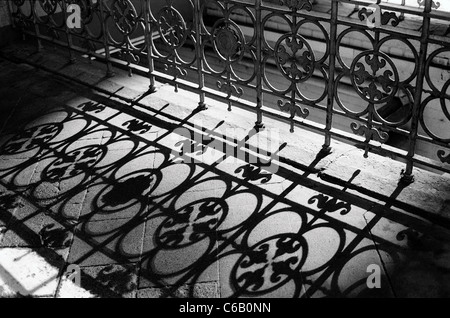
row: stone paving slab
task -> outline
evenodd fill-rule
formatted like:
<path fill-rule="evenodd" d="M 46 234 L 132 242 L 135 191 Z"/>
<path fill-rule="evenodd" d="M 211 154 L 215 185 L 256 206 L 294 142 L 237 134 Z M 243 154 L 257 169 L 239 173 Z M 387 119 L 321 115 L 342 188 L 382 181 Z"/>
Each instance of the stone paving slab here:
<path fill-rule="evenodd" d="M 220 298 L 220 293 L 219 288 L 217 283 L 200 283 L 193 285 L 186 285 L 173 290 L 170 288 L 147 288 L 139 290 L 137 298 L 210 298 Z"/>
<path fill-rule="evenodd" d="M 4 49 L 0 79 L 10 90 L 0 89 L 0 96 L 7 99 L 0 112 L 9 115 L 0 133 L 0 250 L 6 253 L 0 264 L 9 273 L 14 255 L 26 249 L 32 254 L 46 247 L 63 263 L 56 264 L 42 255 L 44 265 L 24 265 L 24 271 L 35 271 L 34 285 L 56 271 L 48 290 L 36 292 L 31 296 L 72 297 L 381 297 L 418 296 L 409 287 L 428 296 L 447 295 L 447 289 L 435 284 L 447 282 L 448 226 L 432 222 L 447 219 L 448 177 L 417 170 L 418 183 L 405 188 L 398 186 L 400 164 L 373 154 L 365 161 L 360 149 L 336 141 L 331 156 L 318 157 L 324 137 L 302 130 L 290 135 L 288 127 L 273 119 L 266 118 L 266 131 L 256 134 L 252 129 L 255 115 L 239 109 L 228 112 L 226 105 L 208 99 L 209 110 L 197 112 L 198 98 L 185 90 L 175 95 L 172 87 L 159 83 L 156 94 L 147 95 L 148 80 L 119 70 L 116 77 L 106 79 L 103 65 L 78 58 L 77 65 L 67 66 L 66 56 L 52 50 L 37 55 L 31 48 L 17 46 Z M 63 274 L 70 264 L 79 266 L 83 280 L 80 287 Z M 9 296 L 26 295 L 28 290 L 6 280 L 3 284 Z M 370 268 L 378 269 L 380 288 L 369 289 Z M 13 61 L 24 61 L 61 75 L 35 69 Z M 423 273 L 421 281 L 412 279 L 416 273 Z M 22 275 L 25 287 L 30 275 Z M 24 95 L 20 102 L 14 97 Z"/>
<path fill-rule="evenodd" d="M 14 248 L 0 248 L 0 257 L 1 261 L 0 272 L 0 297 L 16 297 L 20 296 L 24 297 L 35 296 L 33 297 L 55 296 L 59 280 L 59 271 L 64 265 L 64 261 L 56 256 L 51 251 L 44 249 Z"/>

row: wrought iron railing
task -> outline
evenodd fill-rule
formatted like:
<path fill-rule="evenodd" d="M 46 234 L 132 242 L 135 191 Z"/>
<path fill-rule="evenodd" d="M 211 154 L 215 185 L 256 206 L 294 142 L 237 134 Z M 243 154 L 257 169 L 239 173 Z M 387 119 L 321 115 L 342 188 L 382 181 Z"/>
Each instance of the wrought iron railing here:
<path fill-rule="evenodd" d="M 339 0 L 323 1 L 309 0 L 83 0 L 10 0 L 10 7 L 14 26 L 37 38 L 39 49 L 44 39 L 67 47 L 72 62 L 77 51 L 105 61 L 108 75 L 113 76 L 113 65 L 125 67 L 131 72 L 148 73 L 151 91 L 155 86 L 155 78 L 198 92 L 200 109 L 206 108 L 205 96 L 227 100 L 230 109 L 234 105 L 250 109 L 256 113 L 256 128 L 263 129 L 265 116 L 273 116 L 290 124 L 292 133 L 299 126 L 322 133 L 324 137 L 323 152 L 330 152 L 333 139 L 343 139 L 364 147 L 366 157 L 370 151 L 383 153 L 404 161 L 403 181 L 412 182 L 414 166 L 427 167 L 439 172 L 450 172 L 450 40 L 449 36 L 450 13 L 438 10 L 440 5 L 432 0 L 418 0 L 414 7 L 402 0 L 396 2 Z M 81 26 L 76 28 L 66 22 L 76 22 L 76 4 L 81 10 Z"/>

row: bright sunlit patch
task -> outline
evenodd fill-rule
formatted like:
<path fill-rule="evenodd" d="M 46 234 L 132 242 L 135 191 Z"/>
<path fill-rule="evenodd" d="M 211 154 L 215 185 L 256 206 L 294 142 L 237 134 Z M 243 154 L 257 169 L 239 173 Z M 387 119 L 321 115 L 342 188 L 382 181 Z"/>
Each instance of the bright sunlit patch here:
<path fill-rule="evenodd" d="M 44 249 L 34 250 L 27 248 L 2 248 L 0 251 L 0 298 L 27 297 L 54 297 L 57 293 L 60 271 L 63 267 L 64 263 L 61 257 L 53 252 Z M 68 297 L 72 298 L 77 297 L 94 297 L 91 293 L 67 280 L 63 280 L 57 297 Z"/>
<path fill-rule="evenodd" d="M 0 297 L 35 296 L 54 296 L 58 285 L 58 280 L 59 268 L 53 266 L 46 261 L 45 258 L 33 250 L 25 248 L 5 248 L 0 250 Z"/>

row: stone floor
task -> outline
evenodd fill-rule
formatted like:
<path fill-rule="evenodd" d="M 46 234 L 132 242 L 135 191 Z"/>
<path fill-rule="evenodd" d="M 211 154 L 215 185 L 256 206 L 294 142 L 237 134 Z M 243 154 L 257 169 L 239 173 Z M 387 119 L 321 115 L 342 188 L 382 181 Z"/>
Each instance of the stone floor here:
<path fill-rule="evenodd" d="M 319 153 L 324 138 L 299 128 L 291 135 L 288 124 L 265 119 L 267 129 L 259 134 L 252 130 L 255 115 L 238 108 L 228 113 L 225 105 L 208 100 L 209 110 L 196 111 L 196 95 L 185 91 L 175 94 L 172 87 L 159 83 L 156 94 L 147 94 L 148 79 L 137 76 L 131 78 L 119 70 L 114 78 L 103 78 L 105 66 L 80 58 L 76 65 L 68 65 L 65 53 L 49 47 L 43 52 L 35 53 L 32 47 L 22 44 L 3 49 L 0 54 L 0 295 L 4 297 L 409 297 L 450 297 L 450 177 L 417 170 L 415 184 L 406 187 L 397 183 L 402 164 L 373 154 L 367 159 L 363 159 L 363 150 L 338 142 L 333 143 L 334 153 L 324 158 Z"/>

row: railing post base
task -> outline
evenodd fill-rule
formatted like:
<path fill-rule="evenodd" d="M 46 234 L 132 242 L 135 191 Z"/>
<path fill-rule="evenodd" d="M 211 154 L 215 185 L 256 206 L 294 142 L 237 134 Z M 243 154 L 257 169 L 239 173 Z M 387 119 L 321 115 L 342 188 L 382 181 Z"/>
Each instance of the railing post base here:
<path fill-rule="evenodd" d="M 333 148 L 330 146 L 326 146 L 324 145 L 320 151 L 320 155 L 324 156 L 328 156 L 329 155 L 333 152 Z"/>
<path fill-rule="evenodd" d="M 199 102 L 197 109 L 197 110 L 202 111 L 204 111 L 208 109 L 207 105 L 203 102 Z"/>
<path fill-rule="evenodd" d="M 106 73 L 106 77 L 109 78 L 115 77 L 115 72 L 108 70 Z"/>
<path fill-rule="evenodd" d="M 256 122 L 254 128 L 257 132 L 263 131 L 265 130 L 265 126 L 264 124 L 260 122 Z"/>
<path fill-rule="evenodd" d="M 155 93 L 157 90 L 155 86 L 153 85 L 149 85 L 148 93 L 151 94 Z"/>
<path fill-rule="evenodd" d="M 406 174 L 404 173 L 406 172 L 402 171 L 400 182 L 401 184 L 405 185 L 409 185 L 414 183 L 415 182 L 415 178 L 414 175 L 410 174 Z"/>

